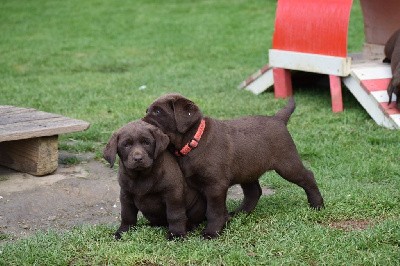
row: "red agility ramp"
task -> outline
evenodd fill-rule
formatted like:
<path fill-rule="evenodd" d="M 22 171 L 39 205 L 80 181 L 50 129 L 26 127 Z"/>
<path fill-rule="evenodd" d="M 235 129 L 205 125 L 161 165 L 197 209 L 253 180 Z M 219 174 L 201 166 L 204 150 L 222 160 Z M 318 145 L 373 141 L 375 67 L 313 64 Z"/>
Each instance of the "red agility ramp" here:
<path fill-rule="evenodd" d="M 361 81 L 367 80 L 382 79 L 390 80 L 391 76 L 387 77 L 387 70 L 385 76 L 371 78 L 367 76 L 359 77 L 359 70 L 365 68 L 370 69 L 362 75 L 374 72 L 374 67 L 383 68 L 390 66 L 382 63 L 384 45 L 392 33 L 400 27 L 400 6 L 397 0 L 386 0 L 383 5 L 381 0 L 360 0 L 363 13 L 365 38 L 363 53 L 349 56 L 347 49 L 348 28 L 353 0 L 278 0 L 276 12 L 275 25 L 272 47 L 269 51 L 269 63 L 239 86 L 257 94 L 274 85 L 275 98 L 284 98 L 293 94 L 291 78 L 291 70 L 296 70 L 315 73 L 325 74 L 329 76 L 331 91 L 332 109 L 335 113 L 343 110 L 341 82 L 343 81 L 361 104 L 378 124 L 390 128 L 400 128 L 400 122 L 397 116 L 398 110 L 392 110 L 395 106 L 384 104 L 388 100 L 382 93 L 385 88 L 380 85 L 380 100 L 367 100 L 377 93 L 371 93 Z"/>

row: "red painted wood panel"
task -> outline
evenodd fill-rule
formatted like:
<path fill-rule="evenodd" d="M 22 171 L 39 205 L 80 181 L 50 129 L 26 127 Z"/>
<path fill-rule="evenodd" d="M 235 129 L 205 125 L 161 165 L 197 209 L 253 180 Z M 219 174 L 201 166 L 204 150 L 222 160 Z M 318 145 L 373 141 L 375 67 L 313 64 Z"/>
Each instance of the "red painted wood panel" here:
<path fill-rule="evenodd" d="M 279 0 L 277 7 L 275 25 L 275 30 L 273 38 L 273 48 L 283 50 L 318 54 L 345 57 L 347 56 L 347 36 L 352 0 Z"/>
<path fill-rule="evenodd" d="M 362 80 L 361 83 L 362 88 L 368 93 L 379 91 L 384 91 L 386 94 L 387 87 L 391 79 L 386 78 L 384 79 L 378 79 Z M 391 101 L 393 102 L 389 105 L 388 102 L 380 102 L 379 105 L 381 110 L 388 115 L 400 114 L 400 110 L 398 109 L 397 109 L 395 101 Z"/>
<path fill-rule="evenodd" d="M 393 101 L 390 105 L 386 102 L 382 102 L 384 103 L 380 103 L 380 106 L 382 110 L 389 115 L 400 114 L 400 110 L 398 109 L 397 109 L 395 101 L 394 103 Z"/>
<path fill-rule="evenodd" d="M 275 98 L 285 98 L 290 96 L 293 95 L 292 83 L 291 78 L 291 74 L 290 70 L 279 68 L 274 68 L 273 70 L 274 86 L 274 92 Z"/>
<path fill-rule="evenodd" d="M 361 83 L 362 87 L 369 92 L 384 90 L 386 90 L 391 79 L 384 78 L 386 79 L 378 79 L 366 80 L 362 80 Z"/>
<path fill-rule="evenodd" d="M 335 112 L 342 112 L 343 110 L 342 91 L 341 85 L 341 81 L 340 77 L 331 75 L 329 76 L 330 84 L 331 97 L 332 105 L 332 111 Z"/>

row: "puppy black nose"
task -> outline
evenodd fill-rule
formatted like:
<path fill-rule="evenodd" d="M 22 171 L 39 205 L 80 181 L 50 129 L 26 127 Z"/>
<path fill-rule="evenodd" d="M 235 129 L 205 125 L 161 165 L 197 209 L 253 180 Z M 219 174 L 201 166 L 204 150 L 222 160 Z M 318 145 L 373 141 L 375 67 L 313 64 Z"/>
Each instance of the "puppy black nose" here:
<path fill-rule="evenodd" d="M 143 160 L 143 156 L 139 154 L 137 154 L 133 156 L 134 161 L 137 162 L 141 162 Z"/>

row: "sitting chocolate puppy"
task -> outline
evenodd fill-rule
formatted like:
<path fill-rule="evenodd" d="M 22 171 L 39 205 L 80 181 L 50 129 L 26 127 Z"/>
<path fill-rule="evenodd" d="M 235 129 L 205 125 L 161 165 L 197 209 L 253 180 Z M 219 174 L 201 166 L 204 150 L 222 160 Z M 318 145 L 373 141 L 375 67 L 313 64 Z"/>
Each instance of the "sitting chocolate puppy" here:
<path fill-rule="evenodd" d="M 396 96 L 396 104 L 398 109 L 400 109 L 400 30 L 396 30 L 386 43 L 384 50 L 385 56 L 384 62 L 391 64 L 392 75 L 392 79 L 388 86 L 387 91 L 389 98 L 389 105 L 392 100 L 392 95 L 395 94 Z"/>
<path fill-rule="evenodd" d="M 185 236 L 189 227 L 197 225 L 205 219 L 206 202 L 195 190 L 189 188 L 175 159 L 166 149 L 169 143 L 169 138 L 157 128 L 143 121 L 135 121 L 129 123 L 114 133 L 104 149 L 104 157 L 113 168 L 117 153 L 120 159 L 118 178 L 120 187 L 121 215 L 121 224 L 114 237 L 119 240 L 122 233 L 137 225 L 138 210 L 142 212 L 143 216 L 149 220 L 151 226 L 168 226 L 168 239 Z"/>

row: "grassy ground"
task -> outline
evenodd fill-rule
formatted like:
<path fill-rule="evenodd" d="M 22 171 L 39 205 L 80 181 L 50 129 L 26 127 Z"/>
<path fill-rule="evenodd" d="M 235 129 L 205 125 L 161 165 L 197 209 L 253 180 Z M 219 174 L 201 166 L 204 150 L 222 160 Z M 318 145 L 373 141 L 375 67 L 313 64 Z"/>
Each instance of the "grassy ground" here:
<path fill-rule="evenodd" d="M 276 0 L 193 1 L 171 0 L 162 2 L 142 0 L 132 1 L 82 1 L 20 0 L 22 1 L 0 1 L 0 104 L 31 107 L 89 121 L 92 125 L 87 132 L 61 136 L 61 149 L 96 152 L 98 157 L 111 132 L 125 123 L 143 116 L 148 105 L 157 97 L 166 92 L 179 92 L 195 101 L 207 115 L 219 118 L 230 118 L 250 114 L 273 114 L 284 105 L 285 100 L 275 100 L 271 91 L 258 96 L 236 89 L 237 85 L 250 74 L 268 62 L 268 50 L 271 44 Z M 326 209 L 319 212 L 308 209 L 303 191 L 272 173 L 265 174 L 260 181 L 264 184 L 277 190 L 273 196 L 262 198 L 253 214 L 239 216 L 232 221 L 218 240 L 201 241 L 198 230 L 183 242 L 167 242 L 164 238 L 165 230 L 142 226 L 126 235 L 119 243 L 110 238 L 117 225 L 77 228 L 65 233 L 43 232 L 26 239 L 11 241 L 4 235 L 0 235 L 0 265 L 64 265 L 68 264 L 85 265 L 117 264 L 122 265 L 255 265 L 262 264 L 281 265 L 398 265 L 400 258 L 400 169 L 399 164 L 400 132 L 383 129 L 376 125 L 348 91 L 344 90 L 345 112 L 337 114 L 331 113 L 329 89 L 312 86 L 305 86 L 295 89 L 297 108 L 290 122 L 289 128 L 305 163 L 314 172 L 326 202 Z M 358 1 L 354 1 L 349 32 L 349 51 L 361 50 L 363 39 L 363 23 Z M 233 208 L 239 202 L 229 202 L 229 209 Z"/>

